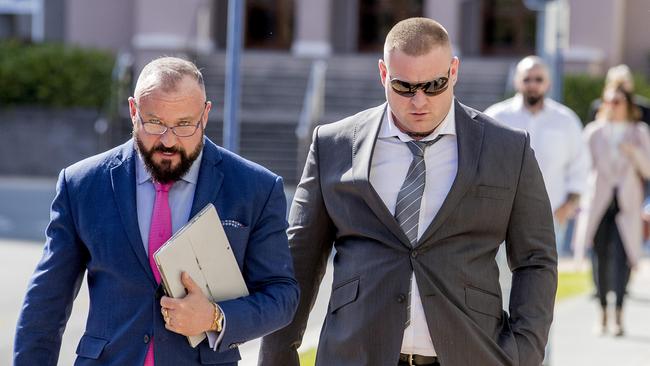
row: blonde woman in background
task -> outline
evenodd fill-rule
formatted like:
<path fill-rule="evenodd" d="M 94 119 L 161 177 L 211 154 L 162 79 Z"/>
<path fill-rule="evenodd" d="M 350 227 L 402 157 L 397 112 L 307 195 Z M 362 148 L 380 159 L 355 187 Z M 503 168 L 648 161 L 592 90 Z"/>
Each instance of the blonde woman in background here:
<path fill-rule="evenodd" d="M 631 269 L 635 266 L 642 253 L 642 222 L 641 215 L 644 196 L 643 185 L 643 178 L 650 178 L 650 134 L 647 124 L 638 123 L 639 111 L 632 101 L 632 95 L 619 85 L 611 85 L 606 87 L 603 93 L 603 103 L 594 122 L 587 125 L 584 132 L 592 158 L 592 168 L 588 181 L 588 186 L 581 202 L 581 211 L 578 218 L 574 240 L 577 257 L 584 256 L 586 249 L 592 248 L 595 277 L 601 309 L 599 331 L 604 335 L 607 331 L 607 294 L 611 289 L 615 292 L 616 298 L 614 334 L 621 337 L 624 333 L 622 307 Z"/>

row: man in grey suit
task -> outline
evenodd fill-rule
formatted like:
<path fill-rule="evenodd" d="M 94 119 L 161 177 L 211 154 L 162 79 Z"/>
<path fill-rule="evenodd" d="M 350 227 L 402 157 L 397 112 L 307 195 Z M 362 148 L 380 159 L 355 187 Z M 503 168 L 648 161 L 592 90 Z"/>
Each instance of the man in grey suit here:
<path fill-rule="evenodd" d="M 318 346 L 316 365 L 326 366 L 395 365 L 541 365 L 552 317 L 557 281 L 557 258 L 550 204 L 527 133 L 500 126 L 490 118 L 457 102 L 452 94 L 459 72 L 459 59 L 452 56 L 449 35 L 439 23 L 427 18 L 413 18 L 398 22 L 386 37 L 383 60 L 379 60 L 380 77 L 386 93 L 387 103 L 317 129 L 290 214 L 289 240 L 301 293 L 299 309 L 291 325 L 264 338 L 260 354 L 260 366 L 298 365 L 298 348 L 332 248 L 336 248 L 331 299 Z M 513 276 L 509 313 L 503 311 L 498 268 L 494 258 L 501 242 L 506 241 L 508 260 Z"/>

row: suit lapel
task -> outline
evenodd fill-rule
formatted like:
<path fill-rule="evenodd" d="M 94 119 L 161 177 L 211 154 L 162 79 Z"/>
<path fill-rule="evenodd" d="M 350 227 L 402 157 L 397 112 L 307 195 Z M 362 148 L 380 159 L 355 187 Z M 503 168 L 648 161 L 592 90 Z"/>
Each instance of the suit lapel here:
<path fill-rule="evenodd" d="M 217 146 L 205 137 L 204 142 L 203 156 L 201 162 L 197 184 L 195 191 L 190 217 L 194 216 L 209 203 L 214 202 L 223 182 L 223 172 L 216 168 L 221 161 L 222 157 Z"/>
<path fill-rule="evenodd" d="M 121 162 L 110 170 L 112 186 L 114 197 L 124 229 L 131 245 L 131 247 L 138 260 L 152 282 L 156 282 L 150 267 L 148 259 L 140 234 L 138 223 L 137 209 L 135 171 L 135 164 L 136 154 L 132 141 L 124 145 Z"/>
<path fill-rule="evenodd" d="M 352 149 L 352 165 L 354 181 L 355 186 L 368 206 L 379 219 L 404 246 L 410 248 L 410 244 L 408 239 L 399 225 L 369 181 L 369 176 L 374 148 L 386 110 L 386 104 L 374 109 L 364 118 L 358 120 L 355 126 L 354 137 Z"/>
<path fill-rule="evenodd" d="M 458 168 L 456 177 L 449 192 L 436 216 L 420 238 L 418 244 L 426 243 L 440 227 L 457 206 L 472 183 L 476 174 L 483 140 L 483 127 L 482 123 L 473 119 L 473 115 L 468 114 L 469 112 L 457 100 L 455 103 L 455 118 L 457 135 L 458 153 Z"/>

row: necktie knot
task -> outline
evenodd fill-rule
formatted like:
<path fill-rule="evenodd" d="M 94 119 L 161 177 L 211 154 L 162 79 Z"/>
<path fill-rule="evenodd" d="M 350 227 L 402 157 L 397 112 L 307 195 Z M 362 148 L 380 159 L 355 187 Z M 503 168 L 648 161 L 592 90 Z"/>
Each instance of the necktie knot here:
<path fill-rule="evenodd" d="M 432 145 L 439 140 L 442 136 L 443 135 L 438 135 L 435 139 L 427 141 L 418 141 L 412 140 L 407 142 L 407 145 L 414 156 L 420 157 L 424 157 L 424 152 L 427 147 Z"/>
<path fill-rule="evenodd" d="M 154 182 L 154 187 L 157 193 L 158 192 L 168 193 L 171 188 L 173 184 L 173 182 L 163 183 Z"/>

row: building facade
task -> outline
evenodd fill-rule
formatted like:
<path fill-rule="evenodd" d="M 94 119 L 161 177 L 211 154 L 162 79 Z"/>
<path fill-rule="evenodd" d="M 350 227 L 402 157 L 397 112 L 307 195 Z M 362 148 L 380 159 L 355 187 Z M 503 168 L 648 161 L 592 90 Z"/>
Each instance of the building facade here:
<path fill-rule="evenodd" d="M 518 57 L 535 52 L 537 16 L 519 0 L 247 0 L 245 6 L 244 43 L 247 50 L 280 52 L 309 57 L 322 57 L 379 52 L 385 34 L 396 21 L 411 16 L 424 16 L 439 20 L 449 30 L 457 53 L 465 57 Z M 227 22 L 227 0 L 47 0 L 0 0 L 0 37 L 29 35 L 29 12 L 11 11 L 29 3 L 40 4 L 43 23 L 44 39 L 133 52 L 139 60 L 155 55 L 187 52 L 210 53 L 225 49 Z M 612 65 L 625 63 L 641 73 L 650 69 L 650 37 L 644 36 L 645 22 L 650 13 L 650 0 L 566 0 L 569 8 L 568 46 L 564 52 L 568 70 L 598 73 Z"/>

